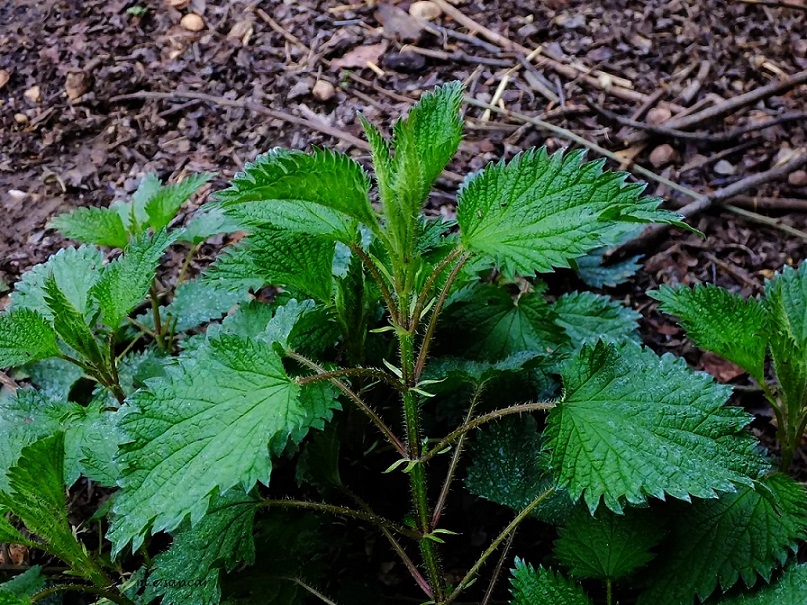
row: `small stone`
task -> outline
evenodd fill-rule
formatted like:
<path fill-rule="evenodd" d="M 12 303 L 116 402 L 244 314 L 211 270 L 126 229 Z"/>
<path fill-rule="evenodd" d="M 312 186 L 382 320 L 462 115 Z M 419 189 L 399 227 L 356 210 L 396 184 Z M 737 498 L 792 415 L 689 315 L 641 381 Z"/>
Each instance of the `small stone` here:
<path fill-rule="evenodd" d="M 10 189 L 7 193 L 10 198 L 15 201 L 18 202 L 24 201 L 28 196 L 26 192 L 16 189 Z"/>
<path fill-rule="evenodd" d="M 0 89 L 1 89 L 7 84 L 10 79 L 10 74 L 7 70 L 1 69 L 0 70 Z"/>
<path fill-rule="evenodd" d="M 669 108 L 665 107 L 655 107 L 650 109 L 647 115 L 647 123 L 653 125 L 658 125 L 670 119 L 672 114 Z"/>
<path fill-rule="evenodd" d="M 335 94 L 335 87 L 329 82 L 325 80 L 318 80 L 315 84 L 312 90 L 312 93 L 315 98 L 320 101 L 329 101 Z"/>
<path fill-rule="evenodd" d="M 663 144 L 653 149 L 649 158 L 652 165 L 656 168 L 664 166 L 672 162 L 676 155 L 675 149 L 670 144 Z"/>
<path fill-rule="evenodd" d="M 31 102 L 33 103 L 37 103 L 41 101 L 41 91 L 39 86 L 36 85 L 31 87 L 24 91 L 23 96 Z"/>
<path fill-rule="evenodd" d="M 429 21 L 431 21 L 439 17 L 442 13 L 441 8 L 433 2 L 425 0 L 417 1 L 412 4 L 409 9 L 409 14 L 413 17 Z"/>
<path fill-rule="evenodd" d="M 24 125 L 28 123 L 28 118 L 25 114 L 21 113 L 15 113 L 14 115 L 14 119 L 17 124 Z"/>
<path fill-rule="evenodd" d="M 70 100 L 75 100 L 84 95 L 90 88 L 90 76 L 84 72 L 72 72 L 67 74 L 65 85 L 65 90 L 67 95 Z"/>
<path fill-rule="evenodd" d="M 719 160 L 715 165 L 713 169 L 716 174 L 723 176 L 729 176 L 735 173 L 735 166 L 726 160 Z"/>
<path fill-rule="evenodd" d="M 183 9 L 188 6 L 190 0 L 166 0 L 166 3 L 171 7 L 178 10 Z"/>
<path fill-rule="evenodd" d="M 180 26 L 185 29 L 192 32 L 201 32 L 205 27 L 204 21 L 200 15 L 193 13 L 188 13 L 181 18 Z"/>
<path fill-rule="evenodd" d="M 803 170 L 797 170 L 788 175 L 788 183 L 792 186 L 798 187 L 802 187 L 807 186 L 807 171 Z"/>
<path fill-rule="evenodd" d="M 798 57 L 802 58 L 807 56 L 807 38 L 800 38 L 793 43 L 793 53 Z"/>

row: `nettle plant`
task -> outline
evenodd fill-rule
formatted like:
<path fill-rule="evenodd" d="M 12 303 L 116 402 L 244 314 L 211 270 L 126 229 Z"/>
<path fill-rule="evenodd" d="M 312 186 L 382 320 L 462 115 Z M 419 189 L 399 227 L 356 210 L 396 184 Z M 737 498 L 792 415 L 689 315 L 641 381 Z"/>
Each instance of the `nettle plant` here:
<path fill-rule="evenodd" d="M 0 364 L 32 385 L 0 399 L 0 542 L 44 551 L 67 564 L 67 576 L 46 577 L 37 566 L 0 586 L 1 603 L 35 603 L 61 591 L 80 591 L 114 603 L 383 603 L 376 570 L 364 558 L 397 556 L 424 603 L 489 602 L 516 530 L 523 522 L 520 548 L 557 529 L 554 548 L 528 548 L 529 563 L 517 556 L 511 574 L 512 604 L 591 603 L 687 604 L 706 599 L 723 604 L 801 603 L 807 587 L 807 567 L 787 561 L 805 535 L 807 498 L 800 484 L 770 468 L 770 462 L 746 427 L 752 417 L 726 404 L 731 390 L 669 355 L 659 357 L 639 343 L 635 313 L 603 295 L 581 292 L 552 295 L 538 274 L 572 266 L 592 282 L 607 283 L 631 269 L 599 267 L 597 250 L 621 242 L 642 222 L 680 222 L 622 174 L 603 171 L 603 161 L 583 162 L 583 153 L 531 150 L 469 176 L 457 195 L 457 223 L 423 218 L 424 201 L 460 143 L 462 87 L 455 82 L 427 94 L 394 126 L 392 141 L 362 119 L 372 152 L 377 204 L 371 202 L 371 179 L 358 162 L 338 152 L 273 150 L 252 163 L 184 228 L 170 227 L 182 203 L 208 178 L 202 175 L 168 187 L 149 176 L 129 203 L 78 211 L 54 221 L 65 234 L 88 245 L 64 250 L 23 276 L 0 320 Z M 459 512 L 495 507 L 516 511 L 511 522 L 474 555 Z M 194 247 L 212 234 L 239 230 L 248 233 L 194 280 L 184 280 Z M 80 480 L 111 495 L 76 533 L 68 515 L 66 491 Z M 165 289 L 154 273 L 166 250 L 179 241 L 191 246 L 175 290 Z M 791 300 L 772 287 L 770 312 L 803 319 Z M 787 406 L 794 396 L 784 387 L 787 350 L 771 344 Z M 106 264 L 97 244 L 124 249 Z"/>

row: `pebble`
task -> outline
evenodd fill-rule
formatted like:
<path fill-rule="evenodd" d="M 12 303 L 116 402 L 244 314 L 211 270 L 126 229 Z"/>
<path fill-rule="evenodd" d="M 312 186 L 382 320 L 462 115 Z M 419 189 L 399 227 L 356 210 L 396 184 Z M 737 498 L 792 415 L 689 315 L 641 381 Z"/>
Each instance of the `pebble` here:
<path fill-rule="evenodd" d="M 653 125 L 658 125 L 670 119 L 672 114 L 669 108 L 665 107 L 655 107 L 650 109 L 647 115 L 647 123 Z"/>
<path fill-rule="evenodd" d="M 649 158 L 651 164 L 656 168 L 664 166 L 670 163 L 675 158 L 676 154 L 675 150 L 670 144 L 662 144 L 653 149 Z"/>
<path fill-rule="evenodd" d="M 803 170 L 797 170 L 788 175 L 788 183 L 792 186 L 798 187 L 802 187 L 807 186 L 807 171 Z"/>
<path fill-rule="evenodd" d="M 335 87 L 329 82 L 325 80 L 318 80 L 315 84 L 312 90 L 312 93 L 315 98 L 320 101 L 329 101 L 335 94 Z"/>
<path fill-rule="evenodd" d="M 27 116 L 23 113 L 15 113 L 14 115 L 14 119 L 16 123 L 22 125 L 27 124 L 29 120 Z"/>
<path fill-rule="evenodd" d="M 409 14 L 413 17 L 427 21 L 431 21 L 439 17 L 442 13 L 441 8 L 433 2 L 426 0 L 413 2 L 409 9 Z"/>
<path fill-rule="evenodd" d="M 184 9 L 188 5 L 190 0 L 166 0 L 168 5 L 173 8 L 178 9 Z"/>
<path fill-rule="evenodd" d="M 192 32 L 197 32 L 202 31 L 205 27 L 204 21 L 200 15 L 193 13 L 188 13 L 181 18 L 180 26 L 185 29 Z"/>
<path fill-rule="evenodd" d="M 40 86 L 36 85 L 31 87 L 24 91 L 23 96 L 27 99 L 33 103 L 37 103 L 41 101 L 41 91 Z"/>
<path fill-rule="evenodd" d="M 735 166 L 726 160 L 719 160 L 715 165 L 713 169 L 715 173 L 719 175 L 726 176 L 733 175 L 735 172 Z"/>
<path fill-rule="evenodd" d="M 7 84 L 10 79 L 10 74 L 7 70 L 1 69 L 0 70 L 0 89 L 1 89 Z"/>

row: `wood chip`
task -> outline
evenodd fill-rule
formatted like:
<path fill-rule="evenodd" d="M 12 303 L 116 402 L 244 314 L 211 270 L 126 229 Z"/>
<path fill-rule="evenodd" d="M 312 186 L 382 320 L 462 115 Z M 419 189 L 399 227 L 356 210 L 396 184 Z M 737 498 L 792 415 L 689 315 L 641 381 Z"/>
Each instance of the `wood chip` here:
<path fill-rule="evenodd" d="M 377 64 L 380 58 L 386 50 L 388 44 L 384 43 L 380 43 L 371 45 L 357 46 L 338 59 L 331 61 L 330 66 L 336 68 L 361 68 L 368 67 L 368 63 Z"/>
<path fill-rule="evenodd" d="M 10 74 L 7 70 L 1 69 L 0 70 L 0 90 L 7 84 L 10 79 Z"/>

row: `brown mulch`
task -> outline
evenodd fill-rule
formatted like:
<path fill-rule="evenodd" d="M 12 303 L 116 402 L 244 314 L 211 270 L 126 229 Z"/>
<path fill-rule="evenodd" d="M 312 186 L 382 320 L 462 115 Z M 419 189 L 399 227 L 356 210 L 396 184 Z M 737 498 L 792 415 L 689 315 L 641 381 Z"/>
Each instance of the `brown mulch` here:
<path fill-rule="evenodd" d="M 620 124 L 595 107 L 642 122 L 696 106 L 710 106 L 807 69 L 807 10 L 755 5 L 739 1 L 656 0 L 595 2 L 474 0 L 451 2 L 467 17 L 529 50 L 541 46 L 544 52 L 524 67 L 518 50 L 490 41 L 444 13 L 426 26 L 407 17 L 411 2 L 194 0 L 178 10 L 163 0 L 20 0 L 0 4 L 0 296 L 28 269 L 67 243 L 46 224 L 56 214 L 84 205 L 101 206 L 133 192 L 144 173 L 155 172 L 169 180 L 194 171 L 217 171 L 214 190 L 259 153 L 276 146 L 304 149 L 314 145 L 334 146 L 366 162 L 368 155 L 345 138 L 326 135 L 324 129 L 362 137 L 356 113 L 388 126 L 424 91 L 455 78 L 467 82 L 469 96 L 488 103 L 507 74 L 501 105 L 507 109 L 543 118 L 652 169 L 664 150 L 668 157 L 653 170 L 703 194 L 774 165 L 792 150 L 807 146 L 807 120 L 800 119 L 753 132 L 726 143 L 653 134 L 636 144 L 641 131 Z M 725 382 L 745 383 L 732 366 L 693 349 L 670 318 L 661 316 L 643 292 L 662 283 L 716 283 L 755 296 L 777 268 L 805 260 L 805 241 L 716 208 L 691 220 L 706 238 L 674 230 L 646 248 L 644 269 L 628 285 L 609 291 L 643 312 L 644 340 L 659 351 L 671 350 Z M 564 139 L 494 113 L 486 119 L 481 108 L 467 107 L 466 139 L 449 170 L 462 175 L 531 146 L 564 147 Z M 718 134 L 788 113 L 807 112 L 807 86 L 802 85 L 698 126 L 697 132 Z M 746 192 L 759 197 L 807 200 L 807 174 L 801 173 Z M 430 202 L 430 212 L 452 216 L 457 181 L 443 178 Z M 801 212 L 760 209 L 791 227 L 807 232 L 807 215 Z M 213 98 L 134 98 L 141 92 L 191 91 Z M 691 200 L 653 183 L 648 189 L 678 207 Z M 200 14 L 205 28 L 193 33 L 179 25 L 183 15 Z M 751 396 L 742 400 L 752 410 L 762 409 Z"/>

